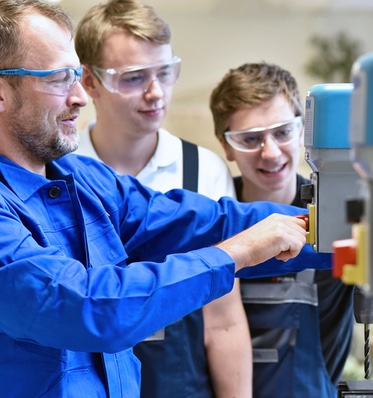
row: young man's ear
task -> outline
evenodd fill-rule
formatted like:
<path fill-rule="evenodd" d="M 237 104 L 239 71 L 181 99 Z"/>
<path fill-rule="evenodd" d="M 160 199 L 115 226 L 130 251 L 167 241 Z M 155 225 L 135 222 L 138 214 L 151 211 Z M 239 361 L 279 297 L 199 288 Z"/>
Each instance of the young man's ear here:
<path fill-rule="evenodd" d="M 83 72 L 82 79 L 81 83 L 87 94 L 93 99 L 98 97 L 99 95 L 97 88 L 100 83 L 99 82 L 97 78 L 93 73 L 90 68 L 86 67 L 88 66 L 83 65 Z"/>
<path fill-rule="evenodd" d="M 234 153 L 232 147 L 228 144 L 224 138 L 222 138 L 219 140 L 224 150 L 226 157 L 228 161 L 235 161 Z"/>

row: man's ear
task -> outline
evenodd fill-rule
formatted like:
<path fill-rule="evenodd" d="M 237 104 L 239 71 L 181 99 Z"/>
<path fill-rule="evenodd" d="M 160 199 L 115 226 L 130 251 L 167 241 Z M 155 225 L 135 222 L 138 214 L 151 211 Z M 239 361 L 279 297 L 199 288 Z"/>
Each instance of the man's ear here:
<path fill-rule="evenodd" d="M 0 79 L 0 112 L 4 112 L 6 109 L 6 94 L 7 92 L 6 87 L 7 83 L 6 83 L 5 79 L 1 78 Z"/>
<path fill-rule="evenodd" d="M 235 161 L 235 159 L 232 147 L 228 144 L 224 138 L 222 138 L 219 140 L 224 150 L 226 157 L 228 161 Z"/>
<path fill-rule="evenodd" d="M 99 95 L 97 88 L 99 83 L 96 77 L 93 73 L 87 66 L 83 65 L 83 72 L 82 79 L 81 83 L 87 94 L 93 99 L 98 97 Z"/>

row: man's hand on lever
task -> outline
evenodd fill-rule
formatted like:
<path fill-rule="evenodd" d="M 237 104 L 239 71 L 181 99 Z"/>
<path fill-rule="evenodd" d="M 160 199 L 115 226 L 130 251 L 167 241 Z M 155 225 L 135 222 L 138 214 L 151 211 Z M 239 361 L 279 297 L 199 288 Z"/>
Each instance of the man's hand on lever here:
<path fill-rule="evenodd" d="M 270 216 L 238 234 L 216 245 L 216 246 L 225 251 L 232 257 L 236 264 L 236 271 L 249 266 L 254 266 L 274 257 L 280 260 L 285 261 L 298 255 L 306 242 L 306 222 L 300 218 L 276 214 Z"/>

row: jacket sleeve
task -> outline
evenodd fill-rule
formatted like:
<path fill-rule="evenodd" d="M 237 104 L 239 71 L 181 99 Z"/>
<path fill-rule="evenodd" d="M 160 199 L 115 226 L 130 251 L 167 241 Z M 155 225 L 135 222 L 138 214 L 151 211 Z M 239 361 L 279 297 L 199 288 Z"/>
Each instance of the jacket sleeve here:
<path fill-rule="evenodd" d="M 132 259 L 138 260 L 150 255 L 153 260 L 159 260 L 167 254 L 187 251 L 209 246 L 228 238 L 274 213 L 284 214 L 292 216 L 306 213 L 307 209 L 282 204 L 260 201 L 248 203 L 241 203 L 229 197 L 223 197 L 217 202 L 198 194 L 183 190 L 172 190 L 164 195 L 156 193 L 151 197 L 152 205 L 137 218 L 140 222 L 135 230 L 131 230 L 131 236 L 125 245 L 126 250 Z M 303 270 L 307 268 L 324 269 L 331 269 L 331 253 L 316 253 L 310 245 L 305 245 L 301 252 L 297 257 L 286 262 L 273 259 L 254 267 L 249 267 L 240 271 L 237 276 L 245 278 L 253 278 L 267 276 L 276 276 Z M 139 198 L 134 198 L 137 204 L 141 207 Z M 157 246 L 156 253 L 151 247 Z M 127 228 L 130 223 L 126 222 Z M 137 191 L 141 193 L 141 188 Z M 132 214 L 132 209 L 128 212 Z"/>
<path fill-rule="evenodd" d="M 31 201 L 26 205 L 8 189 L 3 189 L 6 200 L 0 197 L 0 217 L 2 229 L 0 240 L 0 331 L 15 339 L 28 341 L 51 347 L 90 352 L 117 352 L 131 347 L 151 334 L 231 290 L 234 278 L 234 264 L 228 255 L 212 245 L 250 225 L 274 211 L 295 214 L 305 210 L 264 203 L 242 204 L 226 198 L 217 203 L 205 197 L 179 190 L 163 195 L 153 192 L 135 182 L 115 185 L 107 178 L 102 181 L 92 181 L 92 189 L 78 187 L 79 198 L 83 208 L 88 246 L 95 245 L 97 256 L 101 253 L 103 261 L 86 268 L 77 258 L 69 254 L 69 242 L 75 246 L 75 251 L 82 250 L 73 237 L 69 240 L 62 222 L 67 216 L 58 206 L 71 209 L 69 200 L 54 202 L 53 208 L 44 208 L 43 200 L 36 200 L 31 212 Z M 55 243 L 61 237 L 61 243 L 50 244 L 46 229 L 52 216 L 56 220 Z M 118 258 L 118 262 L 108 260 L 123 248 L 127 253 Z M 34 214 L 43 214 L 45 226 L 41 227 L 40 218 Z M 282 271 L 280 263 L 275 273 Z M 102 245 L 104 237 L 109 245 Z"/>
<path fill-rule="evenodd" d="M 23 340 L 49 347 L 90 352 L 117 352 L 131 347 L 151 334 L 231 290 L 234 279 L 234 265 L 230 257 L 219 249 L 214 247 L 194 251 L 189 253 L 165 256 L 157 263 L 145 258 L 131 265 L 108 263 L 86 268 L 81 262 L 67 255 L 63 246 L 50 245 L 32 214 L 20 211 L 16 206 L 22 207 L 22 203 L 10 205 L 0 198 L 0 217 L 2 229 L 0 239 L 0 332 L 16 340 Z M 103 259 L 110 257 L 112 250 L 100 245 Z M 102 241 L 99 233 L 95 238 L 99 246 Z M 113 229 L 112 238 L 116 234 Z"/>

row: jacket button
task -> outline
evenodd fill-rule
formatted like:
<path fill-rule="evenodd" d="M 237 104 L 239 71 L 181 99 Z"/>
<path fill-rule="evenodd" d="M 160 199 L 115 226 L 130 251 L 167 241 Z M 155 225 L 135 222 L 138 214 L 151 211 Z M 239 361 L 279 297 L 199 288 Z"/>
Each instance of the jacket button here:
<path fill-rule="evenodd" d="M 49 192 L 49 196 L 53 199 L 54 199 L 58 198 L 61 194 L 60 188 L 57 186 L 52 186 L 54 187 L 50 188 Z"/>

